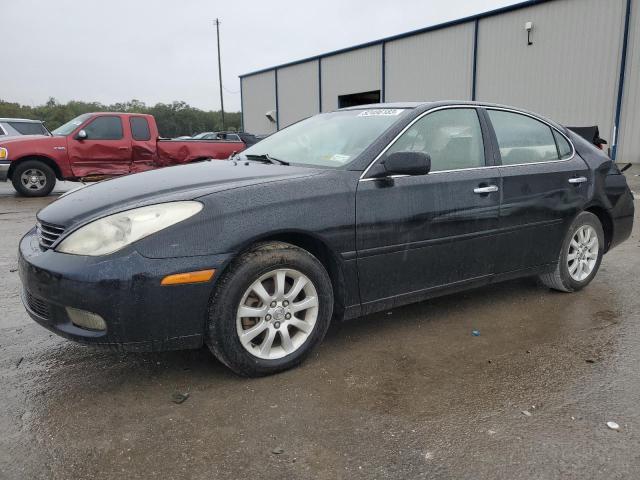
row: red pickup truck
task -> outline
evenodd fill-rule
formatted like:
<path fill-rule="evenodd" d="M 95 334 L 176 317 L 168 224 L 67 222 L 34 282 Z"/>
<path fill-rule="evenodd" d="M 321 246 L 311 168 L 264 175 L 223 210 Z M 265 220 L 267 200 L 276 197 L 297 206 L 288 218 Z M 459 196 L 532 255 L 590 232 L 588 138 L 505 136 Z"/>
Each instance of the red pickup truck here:
<path fill-rule="evenodd" d="M 246 147 L 242 141 L 222 140 L 177 140 L 160 138 L 154 117 L 150 115 L 101 112 L 82 114 L 53 131 L 51 136 L 43 135 L 30 135 L 0 140 L 0 181 L 11 180 L 16 191 L 22 195 L 34 197 L 47 195 L 51 192 L 57 179 L 91 181 L 163 167 L 208 159 L 226 159 L 234 152 L 239 152 Z"/>

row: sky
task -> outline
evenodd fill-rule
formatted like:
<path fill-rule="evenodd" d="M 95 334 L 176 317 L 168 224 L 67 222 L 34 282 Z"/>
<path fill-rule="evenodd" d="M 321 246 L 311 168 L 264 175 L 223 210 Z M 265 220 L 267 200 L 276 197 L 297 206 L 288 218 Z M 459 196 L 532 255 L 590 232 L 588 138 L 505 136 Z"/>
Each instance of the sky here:
<path fill-rule="evenodd" d="M 77 100 L 109 103 L 138 99 L 150 105 L 181 100 L 195 107 L 208 110 L 220 107 L 214 19 L 220 17 L 223 84 L 225 111 L 240 111 L 239 75 L 256 70 L 490 10 L 518 2 L 514 0 L 325 0 L 309 2 L 301 0 L 226 0 L 0 0 L 3 44 L 0 66 L 3 73 L 0 83 L 0 99 L 30 105 L 42 104 L 51 96 L 62 102 Z"/>

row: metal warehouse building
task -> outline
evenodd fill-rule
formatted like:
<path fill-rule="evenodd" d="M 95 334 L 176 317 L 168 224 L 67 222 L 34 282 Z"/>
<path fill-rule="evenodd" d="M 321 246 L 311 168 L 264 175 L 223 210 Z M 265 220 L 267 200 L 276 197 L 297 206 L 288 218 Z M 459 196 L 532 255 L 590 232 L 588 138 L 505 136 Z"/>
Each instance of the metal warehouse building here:
<path fill-rule="evenodd" d="M 620 163 L 640 163 L 640 0 L 532 0 L 501 9 L 246 74 L 241 76 L 241 98 L 244 130 L 259 134 L 270 133 L 310 115 L 352 105 L 382 101 L 473 100 L 510 104 L 537 112 L 567 125 L 578 126 L 599 125 L 601 136 L 611 144 L 611 155 Z"/>

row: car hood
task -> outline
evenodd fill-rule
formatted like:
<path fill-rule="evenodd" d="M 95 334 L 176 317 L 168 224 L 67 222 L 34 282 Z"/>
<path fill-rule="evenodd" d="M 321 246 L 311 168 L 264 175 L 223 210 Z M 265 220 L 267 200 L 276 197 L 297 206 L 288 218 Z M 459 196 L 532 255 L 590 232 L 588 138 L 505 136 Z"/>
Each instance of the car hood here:
<path fill-rule="evenodd" d="M 213 160 L 188 165 L 168 167 L 156 170 L 134 174 L 89 185 L 63 196 L 39 212 L 37 216 L 38 220 L 65 227 L 90 221 L 113 213 L 151 204 L 174 201 L 191 200 L 213 193 L 258 184 L 262 184 L 320 174 L 324 170 L 311 168 L 265 164 L 254 162 L 243 162 Z"/>
<path fill-rule="evenodd" d="M 14 136 L 7 136 L 0 140 L 0 145 L 17 145 L 25 143 L 29 143 L 35 141 L 45 142 L 48 141 L 56 145 L 61 143 L 66 144 L 66 137 L 56 137 L 45 135 L 18 135 Z"/>

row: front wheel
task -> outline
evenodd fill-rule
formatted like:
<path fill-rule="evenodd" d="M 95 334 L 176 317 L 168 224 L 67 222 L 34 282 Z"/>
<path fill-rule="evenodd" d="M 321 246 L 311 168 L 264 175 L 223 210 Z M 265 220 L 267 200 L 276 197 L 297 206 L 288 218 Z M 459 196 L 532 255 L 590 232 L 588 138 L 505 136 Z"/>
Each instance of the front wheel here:
<path fill-rule="evenodd" d="M 46 164 L 38 160 L 27 160 L 21 162 L 17 165 L 12 173 L 11 181 L 16 191 L 23 196 L 34 197 L 39 197 L 48 195 L 54 188 L 56 181 L 56 177 L 54 171 Z"/>
<path fill-rule="evenodd" d="M 550 288 L 565 292 L 573 292 L 582 289 L 592 281 L 596 274 L 601 263 L 605 244 L 603 228 L 597 216 L 589 212 L 582 212 L 574 219 L 567 232 L 559 256 L 557 266 L 553 272 L 544 274 L 539 277 L 543 284 Z"/>
<path fill-rule="evenodd" d="M 292 245 L 280 242 L 269 242 L 257 246 L 236 259 L 219 281 L 210 305 L 207 344 L 218 359 L 239 375 L 254 377 L 280 372 L 298 365 L 323 338 L 329 325 L 333 308 L 333 294 L 330 279 L 324 266 L 310 253 Z"/>

